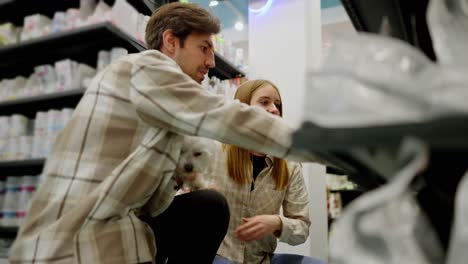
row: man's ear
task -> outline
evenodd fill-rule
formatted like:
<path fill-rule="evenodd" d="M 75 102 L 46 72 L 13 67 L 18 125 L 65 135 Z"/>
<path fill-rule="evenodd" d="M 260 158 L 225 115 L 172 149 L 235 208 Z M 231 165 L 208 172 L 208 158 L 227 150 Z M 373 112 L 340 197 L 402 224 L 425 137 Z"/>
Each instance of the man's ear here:
<path fill-rule="evenodd" d="M 176 51 L 176 47 L 178 47 L 179 43 L 179 38 L 174 35 L 172 30 L 170 29 L 168 29 L 164 31 L 162 35 L 162 44 L 161 51 L 165 51 L 170 54 L 172 54 Z"/>

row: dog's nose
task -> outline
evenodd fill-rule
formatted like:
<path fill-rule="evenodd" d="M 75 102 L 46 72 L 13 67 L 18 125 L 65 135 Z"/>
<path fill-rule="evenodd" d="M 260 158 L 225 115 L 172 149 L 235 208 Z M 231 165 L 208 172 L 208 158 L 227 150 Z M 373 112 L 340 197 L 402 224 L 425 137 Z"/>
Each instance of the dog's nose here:
<path fill-rule="evenodd" d="M 191 164 L 185 164 L 184 167 L 185 171 L 188 172 L 192 172 L 193 170 L 193 165 Z"/>

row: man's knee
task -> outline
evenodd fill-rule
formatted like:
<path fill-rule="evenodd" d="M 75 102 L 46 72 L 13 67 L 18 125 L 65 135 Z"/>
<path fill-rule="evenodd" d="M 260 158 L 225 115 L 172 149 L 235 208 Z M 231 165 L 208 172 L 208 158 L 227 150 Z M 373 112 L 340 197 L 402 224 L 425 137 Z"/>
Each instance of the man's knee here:
<path fill-rule="evenodd" d="M 197 191 L 199 198 L 200 203 L 199 208 L 207 214 L 212 216 L 218 220 L 216 221 L 224 221 L 227 226 L 229 222 L 230 213 L 228 203 L 225 197 L 220 193 L 214 190 L 201 190 Z"/>

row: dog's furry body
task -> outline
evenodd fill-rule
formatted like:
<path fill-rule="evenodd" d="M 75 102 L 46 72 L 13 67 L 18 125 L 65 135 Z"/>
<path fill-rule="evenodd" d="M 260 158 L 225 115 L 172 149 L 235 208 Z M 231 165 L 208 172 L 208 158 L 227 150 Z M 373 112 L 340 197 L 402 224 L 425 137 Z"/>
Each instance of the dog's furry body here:
<path fill-rule="evenodd" d="M 212 140 L 206 138 L 189 136 L 185 136 L 183 140 L 183 144 L 176 171 L 176 179 L 182 190 L 187 189 L 187 188 L 193 191 L 206 188 L 207 186 L 203 176 L 212 172 L 213 168 L 215 148 L 217 147 L 216 143 Z"/>

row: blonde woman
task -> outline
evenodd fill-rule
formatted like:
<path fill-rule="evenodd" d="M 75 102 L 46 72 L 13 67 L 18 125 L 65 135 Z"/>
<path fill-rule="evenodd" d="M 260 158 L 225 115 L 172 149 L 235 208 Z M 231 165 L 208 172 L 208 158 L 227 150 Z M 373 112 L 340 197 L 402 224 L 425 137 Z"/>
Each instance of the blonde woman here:
<path fill-rule="evenodd" d="M 308 195 L 303 178 L 300 164 L 290 162 L 254 151 L 231 145 L 223 145 L 217 158 L 216 171 L 210 180 L 215 188 L 226 196 L 230 209 L 230 222 L 227 234 L 218 251 L 217 263 L 229 263 L 225 259 L 233 263 L 269 263 L 277 245 L 277 240 L 293 245 L 304 243 L 308 237 L 310 225 L 308 207 Z M 282 116 L 282 101 L 279 91 L 275 85 L 265 80 L 252 80 L 240 85 L 234 97 L 243 103 L 259 107 L 273 115 Z M 283 206 L 283 214 L 279 213 Z"/>

